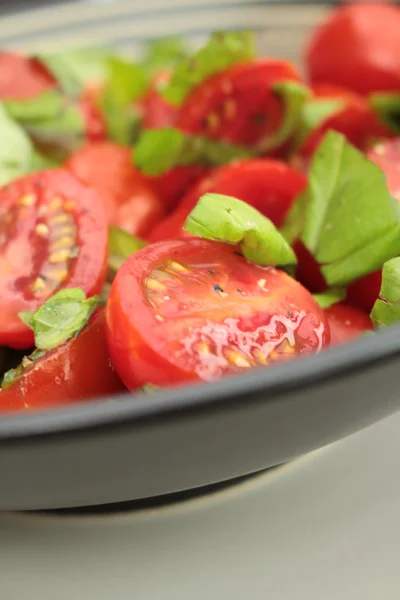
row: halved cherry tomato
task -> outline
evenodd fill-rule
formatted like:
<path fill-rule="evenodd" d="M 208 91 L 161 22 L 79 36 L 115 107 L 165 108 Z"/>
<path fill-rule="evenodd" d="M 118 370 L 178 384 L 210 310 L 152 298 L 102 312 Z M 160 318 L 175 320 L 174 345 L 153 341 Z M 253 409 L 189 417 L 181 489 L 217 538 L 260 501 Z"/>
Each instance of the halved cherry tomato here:
<path fill-rule="evenodd" d="M 307 48 L 306 59 L 311 83 L 325 83 L 339 85 L 365 95 L 375 91 L 400 91 L 400 55 L 399 51 L 400 9 L 396 6 L 383 3 L 361 2 L 357 3 L 348 3 L 333 10 L 327 19 L 314 33 Z"/>
<path fill-rule="evenodd" d="M 221 73 L 211 77 L 194 89 L 183 104 L 177 122 L 177 127 L 189 133 L 206 135 L 212 138 L 220 139 L 248 146 L 252 146 L 265 136 L 276 131 L 281 123 L 283 112 L 282 102 L 272 89 L 273 84 L 285 80 L 301 80 L 293 65 L 285 61 L 273 60 L 258 60 L 235 65 Z"/>
<path fill-rule="evenodd" d="M 154 225 L 165 216 L 165 212 L 162 202 L 151 188 L 146 179 L 133 165 L 131 150 L 111 142 L 100 142 L 88 144 L 73 153 L 66 163 L 66 167 L 77 177 L 96 191 L 102 200 L 106 211 L 109 223 L 122 228 L 134 235 L 145 236 Z"/>
<path fill-rule="evenodd" d="M 306 186 L 307 180 L 304 175 L 281 162 L 268 159 L 256 159 L 237 162 L 223 166 L 213 172 L 189 191 L 177 208 L 171 215 L 152 230 L 149 237 L 152 242 L 185 236 L 182 228 L 187 217 L 196 204 L 201 195 L 210 192 L 233 196 L 244 201 L 253 206 L 272 221 L 278 228 L 283 222 L 286 214 L 295 198 Z"/>
<path fill-rule="evenodd" d="M 329 341 L 329 327 L 323 312 L 308 291 L 282 271 L 272 267 L 263 268 L 247 262 L 233 246 L 197 239 L 191 239 L 153 244 L 136 253 L 125 262 L 113 283 L 106 309 L 107 335 L 111 358 L 118 373 L 129 389 L 148 382 L 161 386 L 199 380 L 214 380 L 224 375 L 321 350 Z"/>
<path fill-rule="evenodd" d="M 390 192 L 396 199 L 400 201 L 400 138 L 394 140 L 379 144 L 370 150 L 367 156 L 377 164 L 385 174 Z M 351 304 L 360 308 L 369 313 L 370 313 L 377 298 L 378 298 L 381 286 L 382 276 L 381 270 L 380 270 L 361 278 L 348 287 L 347 301 Z"/>
<path fill-rule="evenodd" d="M 313 101 L 325 102 L 331 100 L 340 100 L 344 105 L 325 119 L 315 130 L 311 132 L 298 151 L 303 158 L 311 158 L 328 130 L 335 130 L 344 135 L 349 142 L 361 150 L 366 151 L 373 143 L 382 138 L 389 138 L 393 136 L 389 129 L 380 123 L 366 99 L 346 89 L 330 85 L 316 84 L 312 89 L 314 96 Z"/>
<path fill-rule="evenodd" d="M 143 114 L 143 120 L 142 124 L 145 129 L 152 129 L 173 126 L 178 116 L 179 107 L 171 104 L 166 101 L 159 90 L 169 82 L 171 75 L 171 71 L 163 71 L 156 74 L 152 82 L 149 90 L 139 103 Z"/>
<path fill-rule="evenodd" d="M 3 52 L 0 52 L 0 100 L 27 100 L 56 87 L 55 79 L 42 63 L 37 60 L 20 55 Z"/>
<path fill-rule="evenodd" d="M 373 329 L 373 325 L 371 319 L 363 312 L 344 303 L 338 303 L 325 310 L 325 315 L 327 316 L 330 328 L 330 345 L 334 345 L 351 341 L 359 337 L 365 332 Z"/>
<path fill-rule="evenodd" d="M 33 346 L 33 333 L 18 317 L 19 311 L 34 311 L 54 292 L 64 287 L 81 287 L 88 297 L 101 291 L 105 280 L 107 265 L 107 251 L 108 235 L 106 218 L 97 194 L 83 185 L 67 171 L 53 170 L 27 176 L 16 181 L 0 190 L 0 345 L 22 348 Z"/>
<path fill-rule="evenodd" d="M 195 165 L 189 166 L 180 166 L 174 168 L 162 175 L 155 177 L 148 177 L 148 181 L 162 200 L 169 211 L 174 209 L 188 190 L 200 180 L 210 170 L 203 166 Z"/>
<path fill-rule="evenodd" d="M 110 361 L 106 342 L 104 310 L 102 309 L 95 313 L 86 326 L 77 337 L 71 339 L 53 350 L 48 351 L 31 363 L 25 359 L 26 365 L 22 377 L 9 387 L 0 391 L 0 413 L 9 411 L 46 408 L 106 395 L 121 393 L 126 389 L 118 377 Z"/>

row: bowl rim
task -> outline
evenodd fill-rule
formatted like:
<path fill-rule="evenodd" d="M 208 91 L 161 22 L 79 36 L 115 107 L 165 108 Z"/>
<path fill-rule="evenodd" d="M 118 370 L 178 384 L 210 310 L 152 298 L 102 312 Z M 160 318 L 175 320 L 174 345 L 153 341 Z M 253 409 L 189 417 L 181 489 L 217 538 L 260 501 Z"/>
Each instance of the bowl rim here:
<path fill-rule="evenodd" d="M 281 401 L 284 394 L 292 394 L 304 388 L 310 389 L 334 379 L 351 375 L 386 362 L 400 359 L 400 324 L 375 333 L 367 340 L 362 338 L 350 343 L 324 350 L 320 354 L 297 358 L 291 362 L 278 364 L 268 368 L 262 367 L 225 378 L 213 383 L 198 383 L 147 393 L 129 393 L 60 407 L 21 414 L 11 413 L 0 417 L 0 445 L 7 443 L 37 440 L 56 436 L 85 435 L 109 428 L 122 428 L 151 427 L 160 422 L 185 418 L 211 412 L 247 408 L 259 403 Z"/>

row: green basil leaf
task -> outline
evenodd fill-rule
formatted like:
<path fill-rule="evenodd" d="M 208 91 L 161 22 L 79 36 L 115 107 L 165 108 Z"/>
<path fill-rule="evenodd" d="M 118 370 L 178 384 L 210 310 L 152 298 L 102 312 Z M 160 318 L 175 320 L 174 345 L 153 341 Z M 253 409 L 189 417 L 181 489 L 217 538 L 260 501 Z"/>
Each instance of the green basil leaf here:
<path fill-rule="evenodd" d="M 149 78 L 148 74 L 144 68 L 136 63 L 130 62 L 120 57 L 111 57 L 108 61 L 107 65 L 108 69 L 108 80 L 99 102 L 103 114 L 105 119 L 109 137 L 113 140 L 124 145 L 131 145 L 136 141 L 140 126 L 140 118 L 135 110 L 133 102 L 143 96 L 149 85 Z"/>
<path fill-rule="evenodd" d="M 188 54 L 188 50 L 182 37 L 168 37 L 154 40 L 150 42 L 146 45 L 143 64 L 149 72 L 154 73 L 174 67 L 181 61 L 186 58 Z"/>
<path fill-rule="evenodd" d="M 139 250 L 147 245 L 147 242 L 137 237 L 132 235 L 121 229 L 116 227 L 109 227 L 109 277 L 113 278 L 126 259 Z"/>
<path fill-rule="evenodd" d="M 383 266 L 382 273 L 382 282 L 379 297 L 376 301 L 371 312 L 371 319 L 375 327 L 389 326 L 400 322 L 400 256 L 387 261 Z"/>
<path fill-rule="evenodd" d="M 36 349 L 29 356 L 25 356 L 20 364 L 16 367 L 8 370 L 4 375 L 1 384 L 1 388 L 5 389 L 12 386 L 15 383 L 22 378 L 28 368 L 32 366 L 35 362 L 47 354 L 44 351 Z"/>
<path fill-rule="evenodd" d="M 99 86 L 103 84 L 107 77 L 107 62 L 110 52 L 105 49 L 76 49 L 57 53 L 45 54 L 39 54 L 37 57 L 47 68 L 54 76 L 63 92 L 72 97 L 79 98 L 85 88 L 92 86 Z"/>
<path fill-rule="evenodd" d="M 275 227 L 272 222 L 251 206 L 235 198 L 218 194 L 210 193 L 202 196 L 186 221 L 183 229 L 196 236 L 228 243 L 238 245 L 246 259 L 260 265 L 277 266 L 296 265 L 296 257 L 292 249 Z"/>
<path fill-rule="evenodd" d="M 387 127 L 396 134 L 400 135 L 400 93 L 378 93 L 370 95 L 369 102 L 381 123 Z"/>
<path fill-rule="evenodd" d="M 29 168 L 29 172 L 35 172 L 44 170 L 54 168 L 60 165 L 60 162 L 42 154 L 35 150 L 34 149 L 31 159 L 30 167 Z"/>
<path fill-rule="evenodd" d="M 162 93 L 166 100 L 177 105 L 181 104 L 192 88 L 196 86 L 206 79 L 217 73 L 222 72 L 235 63 L 252 59 L 255 55 L 253 36 L 251 32 L 216 32 L 210 36 L 208 43 L 199 50 L 190 56 L 185 58 L 176 66 L 170 82 L 164 89 Z"/>
<path fill-rule="evenodd" d="M 81 331 L 88 321 L 95 308 L 99 305 L 100 299 L 96 296 L 86 299 L 85 293 L 79 288 L 62 289 L 51 297 L 29 318 L 25 312 L 20 315 L 24 322 L 28 322 L 34 333 L 36 347 L 42 350 L 54 348 L 75 336 Z"/>
<path fill-rule="evenodd" d="M 2 104 L 0 106 L 0 187 L 29 172 L 33 153 L 33 146 L 31 141 L 22 128 L 10 117 Z"/>
<path fill-rule="evenodd" d="M 309 175 L 309 183 L 307 189 L 299 199 L 303 213 L 299 219 L 297 235 L 316 259 L 329 286 L 344 286 L 357 279 L 380 268 L 386 261 L 400 254 L 400 206 L 389 193 L 384 175 L 379 168 L 345 140 L 341 134 L 331 131 L 325 136 L 313 159 Z M 293 213 L 301 211 L 295 205 L 289 214 L 282 233 L 287 237 L 288 231 L 292 239 L 295 232 Z"/>
<path fill-rule="evenodd" d="M 273 86 L 273 90 L 282 100 L 284 107 L 283 120 L 278 130 L 258 142 L 256 146 L 256 151 L 260 154 L 264 154 L 282 145 L 292 137 L 296 129 L 300 119 L 302 109 L 307 99 L 310 95 L 310 90 L 303 84 L 293 81 L 281 81 Z"/>
<path fill-rule="evenodd" d="M 313 296 L 322 309 L 327 309 L 345 299 L 346 295 L 346 288 L 332 288 L 320 294 L 314 294 Z"/>
<path fill-rule="evenodd" d="M 334 98 L 332 99 L 311 99 L 305 102 L 302 107 L 300 117 L 293 147 L 293 149 L 299 148 L 312 132 L 319 128 L 327 119 L 340 112 L 345 107 L 346 103 L 345 99 Z"/>
<path fill-rule="evenodd" d="M 250 157 L 255 155 L 248 149 L 218 140 L 213 140 L 203 136 L 195 136 L 187 134 L 173 128 L 164 128 L 143 131 L 134 150 L 134 161 L 137 167 L 144 173 L 151 176 L 158 176 L 177 166 L 197 165 L 216 166 L 222 165 L 232 161 Z"/>
<path fill-rule="evenodd" d="M 85 131 L 85 125 L 83 116 L 77 105 L 58 91 L 54 90 L 42 94 L 29 101 L 19 101 L 15 100 L 5 102 L 5 106 L 9 114 L 23 127 L 35 144 L 42 150 L 44 155 L 49 155 L 55 159 L 61 160 L 68 154 L 81 145 L 84 139 Z"/>

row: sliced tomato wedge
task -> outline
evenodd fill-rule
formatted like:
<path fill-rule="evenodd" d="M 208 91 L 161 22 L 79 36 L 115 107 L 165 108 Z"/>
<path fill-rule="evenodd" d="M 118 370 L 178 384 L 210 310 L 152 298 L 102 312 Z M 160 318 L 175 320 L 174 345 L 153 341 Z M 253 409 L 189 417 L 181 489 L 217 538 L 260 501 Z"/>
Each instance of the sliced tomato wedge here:
<path fill-rule="evenodd" d="M 400 56 L 399 51 L 400 11 L 397 6 L 382 2 L 364 2 L 347 3 L 333 10 L 322 25 L 317 29 L 310 39 L 306 53 L 306 61 L 311 83 L 326 83 L 340 85 L 365 95 L 375 91 L 400 91 Z"/>
<path fill-rule="evenodd" d="M 131 256 L 120 269 L 112 286 L 107 306 L 107 337 L 112 361 L 118 373 L 128 388 L 133 389 L 148 382 L 161 386 L 199 380 L 215 380 L 224 375 L 241 372 L 251 367 L 270 364 L 296 356 L 319 351 L 329 342 L 329 327 L 323 312 L 308 291 L 282 271 L 272 267 L 263 268 L 247 262 L 235 247 L 205 240 L 191 239 L 152 244 Z"/>
<path fill-rule="evenodd" d="M 163 204 L 146 179 L 133 165 L 131 150 L 111 142 L 101 142 L 88 144 L 73 153 L 66 163 L 66 167 L 77 177 L 96 191 L 102 200 L 106 211 L 109 223 L 125 230 L 134 235 L 145 236 L 154 225 L 164 217 L 165 211 Z"/>
<path fill-rule="evenodd" d="M 0 52 L 0 100 L 27 100 L 56 87 L 55 79 L 47 69 L 37 60 L 20 55 L 3 52 Z"/>
<path fill-rule="evenodd" d="M 139 104 L 143 115 L 143 120 L 142 124 L 145 129 L 150 129 L 166 127 L 174 125 L 179 112 L 179 107 L 171 104 L 165 100 L 160 91 L 169 81 L 171 76 L 171 71 L 161 71 L 155 75 L 149 89 L 146 94 L 141 100 Z"/>
<path fill-rule="evenodd" d="M 272 86 L 279 81 L 301 80 L 293 65 L 286 61 L 272 60 L 259 60 L 234 65 L 223 72 L 209 78 L 193 90 L 183 104 L 177 120 L 177 127 L 189 133 L 205 135 L 209 137 L 245 145 L 252 146 L 265 136 L 273 133 L 278 129 L 283 117 L 283 104 L 273 91 Z"/>
<path fill-rule="evenodd" d="M 187 217 L 203 194 L 210 192 L 233 196 L 244 201 L 253 206 L 272 221 L 277 227 L 281 226 L 289 209 L 297 195 L 305 188 L 307 181 L 305 175 L 281 162 L 268 159 L 257 159 L 237 162 L 219 168 L 189 191 L 173 213 L 151 231 L 149 238 L 152 242 L 186 236 L 182 229 Z"/>
<path fill-rule="evenodd" d="M 363 312 L 344 303 L 337 303 L 324 311 L 328 319 L 331 337 L 330 344 L 335 345 L 351 341 L 359 337 L 365 332 L 373 329 L 373 325 L 371 319 Z"/>
<path fill-rule="evenodd" d="M 63 170 L 53 170 L 31 175 L 20 179 L 0 190 L 0 345 L 22 348 L 33 346 L 33 333 L 18 317 L 19 311 L 34 311 L 54 292 L 64 287 L 81 287 L 88 296 L 101 292 L 106 277 L 108 233 L 106 218 L 97 194 L 80 183 L 75 177 Z"/>
<path fill-rule="evenodd" d="M 81 333 L 55 349 L 42 353 L 36 352 L 37 357 L 33 362 L 26 359 L 21 377 L 9 387 L 0 391 L 0 413 L 14 411 L 47 408 L 96 397 L 120 393 L 126 389 L 118 377 L 111 363 L 108 352 L 105 335 L 105 325 L 104 310 L 102 309 L 95 313 Z"/>
<path fill-rule="evenodd" d="M 335 130 L 344 135 L 349 142 L 361 150 L 365 151 L 382 138 L 389 138 L 394 136 L 389 129 L 380 123 L 366 99 L 353 92 L 337 86 L 320 84 L 312 86 L 314 96 L 313 100 L 322 103 L 331 100 L 340 100 L 344 105 L 328 117 L 313 131 L 309 135 L 302 145 L 298 152 L 305 159 L 311 158 L 328 130 Z"/>

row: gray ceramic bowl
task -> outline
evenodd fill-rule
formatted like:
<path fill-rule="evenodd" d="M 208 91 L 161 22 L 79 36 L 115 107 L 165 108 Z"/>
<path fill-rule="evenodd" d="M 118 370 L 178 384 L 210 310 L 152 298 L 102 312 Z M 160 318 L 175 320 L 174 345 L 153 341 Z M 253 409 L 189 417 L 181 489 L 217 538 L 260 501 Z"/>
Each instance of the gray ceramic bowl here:
<path fill-rule="evenodd" d="M 201 385 L 144 396 L 128 396 L 110 401 L 93 402 L 56 411 L 22 415 L 0 419 L 0 509 L 40 509 L 104 504 L 166 494 L 230 479 L 278 464 L 350 434 L 396 411 L 400 404 L 397 379 L 400 363 L 400 330 L 395 328 L 362 341 L 285 365 L 252 372 L 211 385 Z M 309 31 L 325 11 L 324 5 L 294 5 L 281 2 L 274 4 L 241 0 L 193 0 L 188 8 L 187 0 L 152 0 L 144 7 L 141 1 L 54 4 L 49 8 L 1 16 L 1 46 L 25 49 L 38 49 L 111 43 L 133 53 L 144 39 L 171 34 L 186 34 L 197 42 L 218 24 L 219 29 L 252 28 L 256 33 L 260 51 L 264 54 L 298 59 L 301 47 Z"/>

